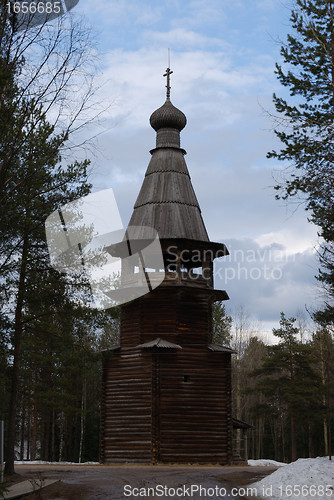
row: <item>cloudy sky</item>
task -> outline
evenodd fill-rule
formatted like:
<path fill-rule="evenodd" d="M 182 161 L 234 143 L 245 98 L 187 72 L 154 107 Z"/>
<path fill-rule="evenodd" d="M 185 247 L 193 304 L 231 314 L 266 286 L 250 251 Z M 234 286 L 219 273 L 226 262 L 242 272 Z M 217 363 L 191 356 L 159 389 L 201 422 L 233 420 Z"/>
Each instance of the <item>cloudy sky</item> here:
<path fill-rule="evenodd" d="M 124 224 L 128 222 L 150 158 L 149 150 L 155 146 L 155 134 L 149 123 L 149 115 L 164 103 L 165 91 L 163 75 L 168 63 L 168 47 L 171 51 L 172 85 L 172 102 L 186 114 L 188 123 L 181 135 L 182 146 L 187 150 L 186 160 L 211 240 L 225 242 L 231 254 L 227 260 L 216 263 L 216 287 L 226 289 L 230 296 L 228 307 L 231 311 L 241 306 L 268 331 L 278 323 L 280 310 L 291 316 L 316 307 L 319 294 L 314 276 L 318 270 L 315 252 L 318 241 L 316 228 L 308 223 L 302 206 L 275 201 L 273 188 L 284 166 L 266 158 L 266 153 L 279 146 L 273 132 L 273 123 L 268 114 L 273 113 L 272 92 L 283 93 L 274 75 L 274 62 L 280 60 L 280 44 L 289 30 L 290 0 L 81 0 L 72 12 L 84 16 L 95 32 L 101 67 L 99 82 L 103 83 L 103 98 L 110 107 L 104 117 L 105 132 L 99 137 L 98 147 L 92 160 L 94 190 L 113 188 Z"/>

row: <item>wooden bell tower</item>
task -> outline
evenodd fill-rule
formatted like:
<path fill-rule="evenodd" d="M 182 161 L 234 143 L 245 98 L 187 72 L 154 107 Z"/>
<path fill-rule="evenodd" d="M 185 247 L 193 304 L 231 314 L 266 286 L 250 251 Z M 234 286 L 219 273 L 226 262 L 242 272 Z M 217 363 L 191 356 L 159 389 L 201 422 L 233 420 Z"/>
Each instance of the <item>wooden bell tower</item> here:
<path fill-rule="evenodd" d="M 167 97 L 165 103 L 150 116 L 150 124 L 157 133 L 156 143 L 129 225 L 139 229 L 146 226 L 156 229 L 160 238 L 164 264 L 164 278 L 161 284 L 149 293 L 122 306 L 120 345 L 112 347 L 103 355 L 103 391 L 101 425 L 101 459 L 102 463 L 125 462 L 229 463 L 232 457 L 231 373 L 231 349 L 212 343 L 212 305 L 213 301 L 229 299 L 226 291 L 213 289 L 213 259 L 229 254 L 224 244 L 210 242 L 184 158 L 186 151 L 180 147 L 180 131 L 186 126 L 186 116 L 170 102 L 170 72 L 169 67 L 166 72 L 167 80 Z M 146 273 L 152 283 L 160 277 L 163 269 L 147 269 Z"/>

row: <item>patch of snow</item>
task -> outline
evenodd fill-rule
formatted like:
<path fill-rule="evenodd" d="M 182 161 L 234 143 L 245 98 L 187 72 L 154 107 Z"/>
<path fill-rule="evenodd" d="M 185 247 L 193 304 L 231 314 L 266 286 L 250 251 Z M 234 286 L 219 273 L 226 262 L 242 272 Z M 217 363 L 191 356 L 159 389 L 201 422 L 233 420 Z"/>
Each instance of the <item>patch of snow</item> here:
<path fill-rule="evenodd" d="M 252 484 L 251 487 L 255 487 L 259 498 L 274 500 L 293 500 L 297 499 L 304 500 L 319 500 L 334 499 L 334 462 L 325 457 L 319 457 L 308 459 L 299 459 L 280 468 L 262 480 Z"/>
<path fill-rule="evenodd" d="M 82 463 L 70 462 L 53 462 L 34 460 L 36 461 L 14 461 L 15 465 L 76 465 L 80 466 L 85 465 L 99 465 L 99 462 L 86 462 Z"/>
<path fill-rule="evenodd" d="M 250 459 L 252 460 L 248 460 L 248 465 L 253 466 L 276 466 L 278 467 L 285 466 L 288 464 L 269 459 L 262 459 L 254 460 Z"/>

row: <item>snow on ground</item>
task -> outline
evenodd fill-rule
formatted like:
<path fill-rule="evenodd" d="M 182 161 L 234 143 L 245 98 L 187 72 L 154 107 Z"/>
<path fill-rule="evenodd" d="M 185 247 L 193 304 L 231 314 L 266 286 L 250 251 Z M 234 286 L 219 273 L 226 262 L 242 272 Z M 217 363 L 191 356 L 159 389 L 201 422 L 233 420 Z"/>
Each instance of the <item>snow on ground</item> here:
<path fill-rule="evenodd" d="M 274 500 L 319 500 L 334 499 L 334 457 L 330 460 L 325 457 L 317 457 L 319 458 L 301 459 L 281 467 L 273 473 L 258 482 L 250 485 L 257 489 L 257 494 L 260 498 Z"/>
<path fill-rule="evenodd" d="M 260 481 L 259 481 L 248 486 L 248 499 L 256 496 L 264 500 L 334 500 L 334 456 L 331 461 L 325 457 L 320 457 L 309 459 L 300 459 L 295 462 L 287 464 L 270 460 L 248 460 L 250 466 L 274 466 L 279 467 L 277 470 Z M 15 463 L 24 465 L 31 464 L 42 465 L 40 464 L 59 465 L 98 465 L 98 462 L 75 463 L 67 462 L 17 461 Z"/>
<path fill-rule="evenodd" d="M 248 460 L 248 465 L 253 466 L 274 466 L 278 467 L 287 465 L 286 463 L 278 462 L 274 460 L 268 459 L 259 459 L 257 460 Z"/>

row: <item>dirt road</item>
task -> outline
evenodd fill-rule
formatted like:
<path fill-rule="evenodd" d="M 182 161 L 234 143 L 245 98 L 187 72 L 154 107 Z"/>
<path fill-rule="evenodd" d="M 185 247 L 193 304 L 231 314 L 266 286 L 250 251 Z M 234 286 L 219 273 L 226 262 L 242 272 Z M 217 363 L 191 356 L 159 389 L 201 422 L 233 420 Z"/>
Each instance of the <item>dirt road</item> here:
<path fill-rule="evenodd" d="M 220 499 L 239 500 L 247 497 L 256 500 L 256 491 L 250 490 L 252 482 L 256 481 L 275 470 L 275 468 L 263 467 L 178 466 L 168 465 L 163 466 L 139 465 L 115 465 L 111 466 L 95 465 L 70 466 L 64 465 L 17 465 L 16 472 L 24 479 L 36 478 L 59 479 L 59 482 L 39 492 L 25 497 L 28 500 L 36 499 L 41 500 L 121 500 L 141 498 L 156 499 Z"/>

